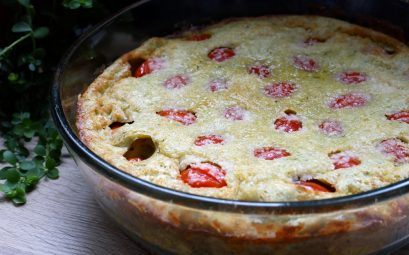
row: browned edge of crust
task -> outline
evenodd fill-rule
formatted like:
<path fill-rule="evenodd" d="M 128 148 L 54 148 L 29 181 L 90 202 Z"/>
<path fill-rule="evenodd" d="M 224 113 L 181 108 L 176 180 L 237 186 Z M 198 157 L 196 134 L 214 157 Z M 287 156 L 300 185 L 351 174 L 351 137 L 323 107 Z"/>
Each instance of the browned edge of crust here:
<path fill-rule="evenodd" d="M 117 82 L 124 78 L 132 76 L 132 65 L 136 62 L 140 63 L 149 58 L 155 50 L 164 44 L 165 40 L 160 38 L 152 38 L 145 42 L 138 48 L 126 53 L 119 58 L 99 75 L 88 87 L 82 94 L 78 95 L 76 115 L 76 124 L 78 131 L 79 138 L 88 146 L 90 146 L 90 142 L 93 138 L 87 132 L 91 127 L 86 125 L 87 121 L 90 117 L 90 113 L 93 112 L 98 111 L 98 105 L 86 105 L 86 99 L 102 96 L 106 89 L 113 86 Z"/>

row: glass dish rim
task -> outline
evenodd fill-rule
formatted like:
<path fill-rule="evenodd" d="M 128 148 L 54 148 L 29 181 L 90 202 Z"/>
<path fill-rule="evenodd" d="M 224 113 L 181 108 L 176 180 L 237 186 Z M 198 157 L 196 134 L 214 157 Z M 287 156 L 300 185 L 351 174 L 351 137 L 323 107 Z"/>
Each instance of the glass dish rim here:
<path fill-rule="evenodd" d="M 74 130 L 71 129 L 63 110 L 60 91 L 62 87 L 60 81 L 64 73 L 65 67 L 70 61 L 76 50 L 82 46 L 83 42 L 114 22 L 118 18 L 129 11 L 153 0 L 141 0 L 130 5 L 122 9 L 105 20 L 94 26 L 78 38 L 67 50 L 59 62 L 55 73 L 50 92 L 51 99 L 50 106 L 51 115 L 58 130 L 66 144 L 83 161 L 93 166 L 93 170 L 113 180 L 123 186 L 138 193 L 163 201 L 170 201 L 173 203 L 199 209 L 231 211 L 233 212 L 242 211 L 242 212 L 271 211 L 278 214 L 290 212 L 295 213 L 314 213 L 324 211 L 333 211 L 341 209 L 361 207 L 366 206 L 400 196 L 409 192 L 409 178 L 380 188 L 352 195 L 324 199 L 301 201 L 274 201 L 268 202 L 236 200 L 208 197 L 184 192 L 160 186 L 131 175 L 119 169 L 105 161 L 89 149 L 77 136 Z"/>

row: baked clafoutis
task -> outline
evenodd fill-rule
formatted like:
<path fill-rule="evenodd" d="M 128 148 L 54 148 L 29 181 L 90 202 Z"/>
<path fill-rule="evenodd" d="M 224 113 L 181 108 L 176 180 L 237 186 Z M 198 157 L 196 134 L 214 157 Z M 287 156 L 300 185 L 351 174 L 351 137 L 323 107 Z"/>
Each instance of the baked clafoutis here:
<path fill-rule="evenodd" d="M 402 43 L 384 34 L 336 19 L 313 16 L 273 16 L 227 20 L 201 29 L 189 30 L 175 36 L 149 39 L 138 48 L 124 55 L 107 68 L 78 99 L 77 126 L 81 140 L 94 152 L 109 163 L 130 174 L 159 185 L 189 193 L 220 198 L 253 201 L 292 201 L 320 199 L 354 194 L 382 187 L 409 177 L 409 48 Z"/>

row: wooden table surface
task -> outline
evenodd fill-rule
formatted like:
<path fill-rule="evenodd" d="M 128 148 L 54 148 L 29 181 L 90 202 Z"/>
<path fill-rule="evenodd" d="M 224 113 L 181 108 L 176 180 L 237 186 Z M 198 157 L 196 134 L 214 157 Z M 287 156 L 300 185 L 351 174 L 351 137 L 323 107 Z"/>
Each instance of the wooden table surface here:
<path fill-rule="evenodd" d="M 110 254 L 126 254 L 145 255 L 149 254 L 123 234 L 120 230 L 103 212 L 95 201 L 91 191 L 74 162 L 64 149 L 62 164 L 60 168 L 60 178 L 55 181 L 43 181 L 38 188 L 29 194 L 27 205 L 16 207 L 0 198 L 0 255 L 67 254 L 95 254 L 99 255 Z M 409 246 L 407 246 L 392 255 L 409 255 Z"/>
<path fill-rule="evenodd" d="M 132 241 L 105 215 L 96 202 L 91 191 L 81 173 L 68 153 L 64 150 L 60 172 L 60 179 L 53 181 L 43 181 L 38 188 L 29 194 L 27 202 L 24 206 L 16 207 L 0 198 L 0 255 L 41 254 L 71 254 L 75 255 L 92 254 L 100 255 L 105 254 L 131 254 L 144 255 L 148 254 Z"/>

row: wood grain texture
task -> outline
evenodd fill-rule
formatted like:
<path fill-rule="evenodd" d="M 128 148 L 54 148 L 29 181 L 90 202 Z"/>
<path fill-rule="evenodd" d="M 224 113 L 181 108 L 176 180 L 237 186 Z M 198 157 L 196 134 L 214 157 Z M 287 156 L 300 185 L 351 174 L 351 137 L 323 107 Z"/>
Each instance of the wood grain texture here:
<path fill-rule="evenodd" d="M 92 193 L 81 173 L 68 153 L 64 149 L 63 162 L 60 168 L 60 178 L 55 181 L 43 181 L 34 192 L 29 194 L 27 205 L 16 207 L 0 198 L 0 255 L 22 255 L 65 254 L 82 255 L 93 254 L 102 255 L 107 254 L 120 255 L 124 254 L 145 255 L 149 254 L 125 235 L 103 212 L 95 201 Z M 407 246 L 392 255 L 409 255 L 409 246 Z"/>
<path fill-rule="evenodd" d="M 80 171 L 65 150 L 63 156 L 63 162 L 60 168 L 60 178 L 55 181 L 43 181 L 36 190 L 29 194 L 27 204 L 17 208 L 10 203 L 0 199 L 0 255 L 6 255 L 66 254 L 82 255 L 87 254 L 131 254 L 144 255 L 148 254 L 126 236 L 104 213 L 95 201 L 92 193 Z"/>

